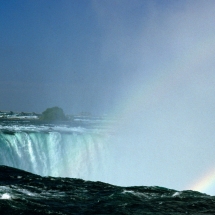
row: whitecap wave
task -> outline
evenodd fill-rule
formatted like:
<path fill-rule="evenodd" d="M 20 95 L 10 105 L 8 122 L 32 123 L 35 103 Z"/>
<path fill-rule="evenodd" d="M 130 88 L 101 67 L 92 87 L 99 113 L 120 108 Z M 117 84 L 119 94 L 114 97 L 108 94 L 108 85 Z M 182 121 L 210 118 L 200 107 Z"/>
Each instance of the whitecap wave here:
<path fill-rule="evenodd" d="M 4 193 L 1 197 L 0 199 L 9 199 L 7 200 L 11 199 L 11 197 L 8 193 Z"/>

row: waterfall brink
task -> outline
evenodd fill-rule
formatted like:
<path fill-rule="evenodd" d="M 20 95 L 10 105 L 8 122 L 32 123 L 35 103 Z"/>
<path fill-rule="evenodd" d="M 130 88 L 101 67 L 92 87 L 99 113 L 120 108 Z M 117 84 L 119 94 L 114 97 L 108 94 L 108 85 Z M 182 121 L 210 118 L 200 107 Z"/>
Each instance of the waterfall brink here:
<path fill-rule="evenodd" d="M 81 178 L 87 180 L 101 180 L 105 181 L 105 168 L 108 168 L 106 161 L 108 154 L 107 144 L 108 140 L 107 135 L 99 133 L 93 133 L 87 132 L 79 133 L 75 132 L 71 133 L 51 132 L 28 132 L 18 131 L 20 132 L 8 133 L 0 133 L 0 165 L 5 165 L 21 169 L 44 176 L 68 177 Z"/>

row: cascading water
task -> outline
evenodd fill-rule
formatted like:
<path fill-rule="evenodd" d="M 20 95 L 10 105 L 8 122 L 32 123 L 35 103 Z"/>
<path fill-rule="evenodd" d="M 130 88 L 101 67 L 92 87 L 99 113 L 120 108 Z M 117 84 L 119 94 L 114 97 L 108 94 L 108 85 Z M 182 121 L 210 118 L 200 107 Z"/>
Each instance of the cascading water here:
<path fill-rule="evenodd" d="M 34 129 L 25 129 L 21 128 L 18 130 L 14 129 L 0 132 L 0 165 L 5 165 L 21 169 L 44 176 L 68 177 L 81 178 L 87 180 L 97 180 L 106 181 L 106 175 L 108 166 L 106 159 L 108 156 L 108 140 L 110 137 L 107 133 L 94 129 L 83 129 L 69 130 L 68 127 L 66 132 L 59 128 L 55 130 L 52 129 L 35 131 Z"/>

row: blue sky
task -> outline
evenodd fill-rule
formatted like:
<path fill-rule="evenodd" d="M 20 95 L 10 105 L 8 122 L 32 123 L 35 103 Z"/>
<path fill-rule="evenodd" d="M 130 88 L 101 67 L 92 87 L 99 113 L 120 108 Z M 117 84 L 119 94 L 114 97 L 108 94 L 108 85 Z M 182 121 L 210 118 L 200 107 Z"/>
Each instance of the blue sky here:
<path fill-rule="evenodd" d="M 1 0 L 0 9 L 1 22 L 0 29 L 2 33 L 0 38 L 1 72 L 0 76 L 1 86 L 2 110 L 25 111 L 41 112 L 47 107 L 59 105 L 68 113 L 76 113 L 82 111 L 88 111 L 99 114 L 112 112 L 125 95 L 126 90 L 130 91 L 130 86 L 134 85 L 136 76 L 141 73 L 141 78 L 153 75 L 156 69 L 154 64 L 170 63 L 167 59 L 173 57 L 174 51 L 171 47 L 171 37 L 169 41 L 172 23 L 168 23 L 168 16 L 177 13 L 182 13 L 192 1 L 162 1 L 130 1 L 126 0 L 118 1 L 58 1 L 46 1 L 42 0 L 34 1 L 25 1 Z M 131 78 L 134 82 L 130 82 Z"/>
<path fill-rule="evenodd" d="M 100 107 L 97 102 L 97 99 L 101 106 L 102 110 L 103 97 L 103 93 L 98 90 L 104 88 L 106 74 L 99 62 L 100 54 L 101 33 L 95 13 L 92 9 L 91 1 L 1 1 L 1 51 L 1 80 L 2 86 L 1 95 L 4 99 L 2 105 L 2 109 L 22 111 L 41 111 L 50 106 L 57 105 L 62 107 L 68 113 L 83 111 L 97 111 Z"/>
<path fill-rule="evenodd" d="M 0 46 L 0 78 L 1 86 L 0 95 L 2 99 L 1 110 L 26 111 L 40 112 L 47 108 L 55 105 L 60 106 L 68 113 L 76 113 L 82 111 L 88 111 L 101 114 L 112 112 L 121 100 L 125 85 L 133 85 L 129 81 L 130 77 L 134 78 L 140 69 L 142 74 L 151 75 L 154 60 L 153 51 L 159 44 L 159 38 L 150 38 L 149 26 L 155 17 L 163 14 L 167 10 L 182 10 L 184 6 L 173 1 L 150 1 L 94 1 L 40 0 L 36 1 L 32 0 L 8 1 L 0 0 L 0 27 L 1 33 Z M 138 42 L 144 42 L 146 51 L 140 50 L 143 44 L 138 47 Z M 148 55 L 144 60 L 142 55 Z M 146 35 L 142 34 L 145 28 Z"/>

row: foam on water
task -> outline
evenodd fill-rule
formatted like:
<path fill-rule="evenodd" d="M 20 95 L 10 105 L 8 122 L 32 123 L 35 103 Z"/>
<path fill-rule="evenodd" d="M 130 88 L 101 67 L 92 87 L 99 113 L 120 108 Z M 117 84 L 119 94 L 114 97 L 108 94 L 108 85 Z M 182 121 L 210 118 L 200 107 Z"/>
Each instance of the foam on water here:
<path fill-rule="evenodd" d="M 7 199 L 8 200 L 12 198 L 10 192 L 11 194 L 11 188 L 10 188 L 6 186 L 0 186 L 0 199 Z"/>
<path fill-rule="evenodd" d="M 172 196 L 173 197 L 178 196 L 182 193 L 178 192 L 175 192 Z"/>
<path fill-rule="evenodd" d="M 82 127 L 69 127 L 65 125 L 61 125 L 57 126 L 53 125 L 18 125 L 0 125 L 0 130 L 5 130 L 13 132 L 49 132 L 53 131 L 60 132 L 77 132 L 82 133 L 86 131 L 86 129 Z"/>
<path fill-rule="evenodd" d="M 147 196 L 147 195 L 142 193 L 129 190 L 125 190 L 124 189 L 123 194 L 129 193 L 140 198 L 149 198 L 149 196 Z"/>
<path fill-rule="evenodd" d="M 11 197 L 8 193 L 4 193 L 1 197 L 1 199 L 11 199 Z"/>

